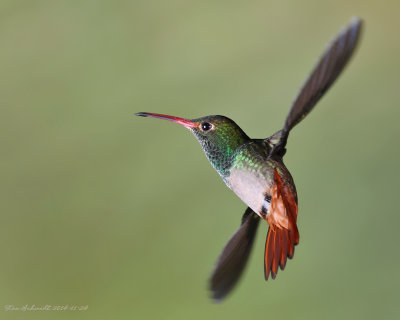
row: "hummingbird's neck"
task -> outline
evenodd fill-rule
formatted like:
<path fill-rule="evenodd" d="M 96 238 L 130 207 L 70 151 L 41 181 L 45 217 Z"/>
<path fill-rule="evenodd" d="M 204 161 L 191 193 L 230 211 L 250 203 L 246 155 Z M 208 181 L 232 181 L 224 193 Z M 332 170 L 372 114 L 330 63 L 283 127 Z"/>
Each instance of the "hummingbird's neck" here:
<path fill-rule="evenodd" d="M 229 170 L 234 162 L 234 154 L 237 148 L 246 142 L 250 140 L 250 139 L 240 127 L 232 120 L 226 117 L 217 115 L 190 120 L 197 125 L 189 127 L 189 128 L 201 145 L 208 159 L 213 167 L 214 167 L 224 180 L 229 174 Z M 202 129 L 204 125 L 206 129 Z"/>
<path fill-rule="evenodd" d="M 250 139 L 244 134 L 239 136 L 227 136 L 223 139 L 218 139 L 218 141 L 213 141 L 202 139 L 198 139 L 207 157 L 211 164 L 220 175 L 224 179 L 229 175 L 230 169 L 233 163 L 235 150 L 244 143 Z"/>

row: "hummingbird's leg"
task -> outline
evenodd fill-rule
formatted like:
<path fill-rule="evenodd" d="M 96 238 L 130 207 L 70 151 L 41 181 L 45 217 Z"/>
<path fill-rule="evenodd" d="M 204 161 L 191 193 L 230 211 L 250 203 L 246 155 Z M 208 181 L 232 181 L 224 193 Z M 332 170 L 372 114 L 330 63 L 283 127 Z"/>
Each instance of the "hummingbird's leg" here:
<path fill-rule="evenodd" d="M 265 220 L 267 219 L 267 216 L 270 205 L 271 200 L 271 196 L 267 194 L 264 195 L 264 200 L 261 209 L 261 218 Z"/>

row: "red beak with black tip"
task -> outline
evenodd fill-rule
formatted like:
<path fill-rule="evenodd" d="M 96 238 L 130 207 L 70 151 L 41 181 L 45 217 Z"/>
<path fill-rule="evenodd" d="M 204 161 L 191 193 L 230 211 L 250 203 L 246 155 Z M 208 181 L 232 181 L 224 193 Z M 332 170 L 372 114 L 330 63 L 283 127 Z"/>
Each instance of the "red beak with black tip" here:
<path fill-rule="evenodd" d="M 177 123 L 186 127 L 187 128 L 193 128 L 197 126 L 197 124 L 187 119 L 177 117 L 168 115 L 153 113 L 139 112 L 141 113 L 135 113 L 136 116 L 149 117 L 161 119 L 171 121 L 175 123 Z"/>

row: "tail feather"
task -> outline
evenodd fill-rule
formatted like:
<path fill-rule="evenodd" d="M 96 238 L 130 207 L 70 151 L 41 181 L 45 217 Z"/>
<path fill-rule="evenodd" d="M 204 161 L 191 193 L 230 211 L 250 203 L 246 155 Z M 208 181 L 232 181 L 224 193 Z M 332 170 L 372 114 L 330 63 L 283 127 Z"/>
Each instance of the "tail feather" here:
<path fill-rule="evenodd" d="M 274 232 L 274 255 L 272 265 L 272 270 L 271 275 L 274 280 L 275 278 L 277 273 L 280 260 L 281 252 L 280 237 L 280 233 L 281 232 L 278 231 Z"/>
<path fill-rule="evenodd" d="M 272 254 L 266 255 L 268 254 L 265 254 L 265 258 L 264 267 L 265 265 L 264 271 L 265 279 L 268 279 L 272 264 L 273 255 Z M 268 231 L 267 235 L 265 248 L 265 252 L 273 252 L 273 246 L 272 235 L 271 237 L 272 232 L 271 227 Z"/>
<path fill-rule="evenodd" d="M 294 255 L 294 237 L 293 232 L 292 232 L 289 230 L 287 230 L 288 236 L 288 254 L 289 259 L 292 259 Z"/>
<path fill-rule="evenodd" d="M 267 235 L 265 250 L 265 260 L 264 264 L 265 278 L 267 281 L 270 273 L 272 278 L 275 279 L 279 266 L 283 271 L 286 265 L 287 258 L 291 259 L 294 254 L 294 248 L 299 242 L 299 232 L 296 224 L 297 220 L 297 203 L 296 198 L 288 186 L 283 184 L 281 178 L 275 168 L 274 175 L 274 180 L 275 184 L 272 189 L 272 196 L 270 208 L 270 212 L 267 214 L 266 219 L 270 227 L 269 228 Z M 286 219 L 287 223 L 282 223 Z"/>
<path fill-rule="evenodd" d="M 288 244 L 287 237 L 284 235 L 289 231 L 285 230 L 281 230 L 281 232 L 279 232 L 281 244 L 281 250 L 280 263 L 279 263 L 281 270 L 284 270 L 286 264 L 288 251 Z"/>
<path fill-rule="evenodd" d="M 294 252 L 294 246 L 298 244 L 298 240 L 299 238 L 297 228 L 293 230 L 288 230 L 283 228 L 275 227 L 270 227 L 268 231 L 266 242 L 265 251 L 264 271 L 265 275 L 265 279 L 268 280 L 270 273 L 272 279 L 275 279 L 279 268 L 284 271 L 288 257 L 289 259 L 293 258 Z"/>
<path fill-rule="evenodd" d="M 294 243 L 296 246 L 299 242 L 299 232 L 296 224 L 295 223 L 293 227 L 294 239 Z"/>

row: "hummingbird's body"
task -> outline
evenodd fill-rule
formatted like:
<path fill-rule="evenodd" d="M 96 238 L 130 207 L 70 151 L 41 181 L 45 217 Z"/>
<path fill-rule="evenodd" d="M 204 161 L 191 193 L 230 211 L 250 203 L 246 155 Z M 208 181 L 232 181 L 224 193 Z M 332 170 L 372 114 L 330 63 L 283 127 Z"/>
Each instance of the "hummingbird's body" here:
<path fill-rule="evenodd" d="M 280 157 L 269 158 L 269 154 L 271 147 L 268 143 L 262 140 L 250 140 L 236 149 L 233 158 L 233 163 L 229 170 L 229 175 L 224 180 L 229 188 L 237 194 L 240 199 L 244 202 L 258 215 L 263 219 L 267 213 L 270 204 L 271 194 L 271 188 L 274 183 L 274 171 L 277 170 L 282 179 L 284 179 L 286 185 L 290 186 L 292 192 L 296 195 L 295 187 L 291 176 Z"/>
<path fill-rule="evenodd" d="M 221 300 L 230 292 L 240 277 L 248 259 L 260 220 L 265 220 L 269 226 L 265 247 L 264 264 L 265 278 L 275 278 L 279 267 L 284 270 L 287 259 L 294 256 L 294 247 L 299 241 L 299 233 L 297 227 L 297 193 L 293 178 L 282 161 L 286 151 L 285 147 L 290 130 L 308 114 L 341 72 L 354 51 L 360 33 L 361 22 L 358 18 L 351 25 L 339 35 L 325 53 L 295 100 L 282 129 L 266 139 L 250 139 L 234 121 L 226 117 L 217 115 L 190 120 L 176 117 L 152 113 L 139 113 L 135 115 L 165 119 L 178 123 L 189 129 L 200 143 L 208 159 L 225 183 L 248 207 L 243 216 L 241 225 L 222 251 L 211 278 L 211 288 L 214 299 Z"/>
<path fill-rule="evenodd" d="M 215 115 L 192 120 L 194 123 L 213 123 L 214 128 L 219 131 L 216 137 L 203 136 L 202 134 L 195 134 L 198 140 L 202 146 L 209 161 L 222 178 L 226 185 L 236 193 L 241 200 L 245 203 L 257 214 L 261 217 L 265 216 L 269 206 L 269 202 L 265 200 L 270 198 L 270 189 L 274 181 L 273 175 L 275 167 L 280 172 L 286 183 L 293 185 L 292 191 L 295 193 L 295 189 L 293 181 L 289 172 L 284 165 L 281 157 L 277 155 L 273 158 L 269 157 L 273 146 L 270 138 L 264 139 L 250 139 L 234 121 L 226 117 Z"/>

